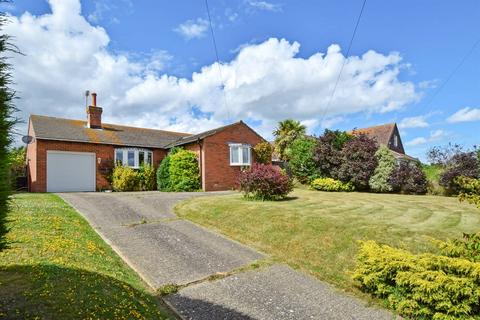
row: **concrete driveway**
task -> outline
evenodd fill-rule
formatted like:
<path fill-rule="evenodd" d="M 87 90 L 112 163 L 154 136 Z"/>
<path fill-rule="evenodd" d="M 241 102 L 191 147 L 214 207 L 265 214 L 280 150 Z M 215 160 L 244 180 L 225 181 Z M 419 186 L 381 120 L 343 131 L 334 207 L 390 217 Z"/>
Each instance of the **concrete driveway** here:
<path fill-rule="evenodd" d="M 150 192 L 137 192 L 133 193 L 68 193 L 59 195 L 81 213 L 112 248 L 153 288 L 157 289 L 167 284 L 177 284 L 182 285 L 205 278 L 213 274 L 230 271 L 262 258 L 262 254 L 207 230 L 190 222 L 178 219 L 173 213 L 173 207 L 178 201 L 193 197 L 205 196 L 205 193 L 172 193 Z"/>
<path fill-rule="evenodd" d="M 185 285 L 179 292 L 168 296 L 164 299 L 182 319 L 210 320 L 225 319 L 388 319 L 394 318 L 390 313 L 384 310 L 366 306 L 364 302 L 338 292 L 334 288 L 311 277 L 298 272 L 284 265 L 273 265 L 257 270 L 230 272 L 255 261 L 265 258 L 263 254 L 190 222 L 178 218 L 173 212 L 174 205 L 179 201 L 190 198 L 209 195 L 213 193 L 180 193 L 137 192 L 133 193 L 77 193 L 59 194 L 62 198 L 78 210 L 104 239 L 152 288 L 157 289 L 167 284 Z M 207 279 L 211 275 L 228 272 L 229 276 L 216 280 Z"/>

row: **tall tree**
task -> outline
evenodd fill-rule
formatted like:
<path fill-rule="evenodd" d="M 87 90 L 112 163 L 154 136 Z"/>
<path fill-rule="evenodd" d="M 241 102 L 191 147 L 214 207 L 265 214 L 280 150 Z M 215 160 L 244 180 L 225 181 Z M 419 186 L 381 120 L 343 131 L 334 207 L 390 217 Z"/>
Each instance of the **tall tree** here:
<path fill-rule="evenodd" d="M 291 119 L 285 119 L 287 120 L 280 121 L 277 128 L 274 130 L 273 134 L 275 137 L 275 151 L 278 155 L 281 160 L 288 160 L 288 148 L 290 147 L 294 140 L 305 135 L 306 131 L 306 127 L 298 121 Z"/>
<path fill-rule="evenodd" d="M 8 206 L 8 201 L 10 194 L 9 173 L 10 167 L 8 159 L 9 146 L 12 142 L 12 129 L 16 122 L 13 114 L 15 110 L 13 103 L 15 94 L 10 87 L 11 83 L 10 68 L 7 58 L 7 53 L 16 51 L 9 41 L 9 36 L 4 33 L 2 28 L 7 22 L 7 18 L 4 12 L 0 12 L 0 250 L 5 247 L 5 236 L 7 229 L 5 225 Z"/>

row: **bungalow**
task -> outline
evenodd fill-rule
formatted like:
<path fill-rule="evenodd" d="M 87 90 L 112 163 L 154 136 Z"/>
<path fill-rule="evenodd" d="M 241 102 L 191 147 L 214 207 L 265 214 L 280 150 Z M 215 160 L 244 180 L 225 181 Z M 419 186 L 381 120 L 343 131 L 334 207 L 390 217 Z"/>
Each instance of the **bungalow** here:
<path fill-rule="evenodd" d="M 106 175 L 116 162 L 137 169 L 143 164 L 158 166 L 171 148 L 179 146 L 197 153 L 200 167 L 202 189 L 206 191 L 227 190 L 235 187 L 237 177 L 242 167 L 251 165 L 256 160 L 251 150 L 256 144 L 265 141 L 262 137 L 242 121 L 194 135 L 185 133 L 149 129 L 102 123 L 102 108 L 96 105 L 96 94 L 92 94 L 92 105 L 86 108 L 87 121 L 58 118 L 38 115 L 30 115 L 28 133 L 33 139 L 27 147 L 27 162 L 29 190 L 33 192 L 64 192 L 105 190 L 110 188 Z"/>
<path fill-rule="evenodd" d="M 403 145 L 398 128 L 396 123 L 390 123 L 381 125 L 358 129 L 353 129 L 350 133 L 354 135 L 359 135 L 364 134 L 372 139 L 376 140 L 379 145 L 383 145 L 389 148 L 394 156 L 398 161 L 402 160 L 411 161 L 417 161 L 419 160 L 406 154 Z"/>

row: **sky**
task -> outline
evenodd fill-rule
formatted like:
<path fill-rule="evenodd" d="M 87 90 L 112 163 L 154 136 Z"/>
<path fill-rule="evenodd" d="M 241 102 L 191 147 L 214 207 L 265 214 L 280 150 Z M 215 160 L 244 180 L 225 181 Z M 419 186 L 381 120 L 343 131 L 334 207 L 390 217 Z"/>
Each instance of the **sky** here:
<path fill-rule="evenodd" d="M 18 116 L 25 122 L 17 127 L 17 132 L 23 136 L 30 113 L 85 120 L 85 90 L 96 91 L 105 122 L 195 133 L 243 119 L 267 139 L 272 139 L 272 132 L 278 121 L 288 118 L 297 119 L 306 125 L 309 133 L 319 135 L 327 128 L 345 130 L 393 122 L 399 125 L 406 153 L 424 160 L 429 147 L 455 142 L 469 147 L 480 143 L 480 2 L 476 0 L 454 1 L 416 0 L 394 1 L 367 0 L 348 57 L 347 51 L 363 0 L 308 1 L 266 0 L 208 0 L 213 30 L 218 50 L 218 63 L 204 0 L 177 1 L 139 0 L 18 0 L 0 6 L 10 17 L 4 30 L 23 54 L 10 56 L 14 88 L 17 92 Z"/>

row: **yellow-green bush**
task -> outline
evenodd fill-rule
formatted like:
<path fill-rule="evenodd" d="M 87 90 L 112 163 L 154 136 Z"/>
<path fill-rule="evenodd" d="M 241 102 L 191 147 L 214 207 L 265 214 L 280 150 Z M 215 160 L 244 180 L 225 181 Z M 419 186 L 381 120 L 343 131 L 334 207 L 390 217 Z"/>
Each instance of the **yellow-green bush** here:
<path fill-rule="evenodd" d="M 140 190 L 140 178 L 138 172 L 131 168 L 124 166 L 115 166 L 112 176 L 112 187 L 114 191 L 136 191 Z"/>
<path fill-rule="evenodd" d="M 459 194 L 459 201 L 467 201 L 470 203 L 475 205 L 480 209 L 480 179 L 474 179 L 469 177 L 461 176 L 455 179 L 456 184 L 460 186 L 461 190 Z"/>
<path fill-rule="evenodd" d="M 358 263 L 353 277 L 359 284 L 362 290 L 378 297 L 385 299 L 388 305 L 402 315 L 415 319 L 480 319 L 480 263 L 461 258 L 450 257 L 428 253 L 417 255 L 404 250 L 397 249 L 384 245 L 380 245 L 373 241 L 362 242 L 358 258 Z"/>
<path fill-rule="evenodd" d="M 139 169 L 138 173 L 139 177 L 140 189 L 143 191 L 151 191 L 156 190 L 156 171 L 154 167 L 150 165 L 144 165 Z"/>
<path fill-rule="evenodd" d="M 337 192 L 341 191 L 346 192 L 350 192 L 355 190 L 355 188 L 353 184 L 349 182 L 350 183 L 345 183 L 341 181 L 333 179 L 334 178 L 317 178 L 312 181 L 310 185 L 311 188 L 316 190 L 323 191 L 332 191 Z"/>

